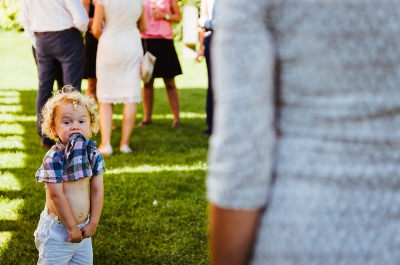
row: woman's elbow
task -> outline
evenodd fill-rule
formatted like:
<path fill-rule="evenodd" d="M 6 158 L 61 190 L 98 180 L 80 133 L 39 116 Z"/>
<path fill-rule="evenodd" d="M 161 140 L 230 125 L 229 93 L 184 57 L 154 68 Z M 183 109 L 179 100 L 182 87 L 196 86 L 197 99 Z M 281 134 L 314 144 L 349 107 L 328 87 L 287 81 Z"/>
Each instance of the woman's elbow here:
<path fill-rule="evenodd" d="M 174 21 L 176 23 L 177 23 L 181 22 L 182 18 L 182 16 L 183 15 L 179 14 Z"/>
<path fill-rule="evenodd" d="M 102 32 L 101 29 L 93 28 L 92 26 L 91 32 L 93 36 L 97 39 L 99 39 L 101 35 Z"/>

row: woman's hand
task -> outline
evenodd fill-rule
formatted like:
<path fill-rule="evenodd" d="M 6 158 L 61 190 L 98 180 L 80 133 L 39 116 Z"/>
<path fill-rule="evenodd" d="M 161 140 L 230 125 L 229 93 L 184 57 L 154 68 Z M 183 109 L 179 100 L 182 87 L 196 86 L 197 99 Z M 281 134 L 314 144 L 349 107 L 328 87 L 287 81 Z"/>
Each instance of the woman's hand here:
<path fill-rule="evenodd" d="M 196 63 L 197 62 L 201 62 L 201 58 L 204 57 L 204 50 L 201 46 L 198 50 L 197 55 L 195 58 Z"/>
<path fill-rule="evenodd" d="M 153 10 L 152 12 L 152 16 L 157 19 L 165 19 L 165 17 L 166 13 L 156 10 Z"/>

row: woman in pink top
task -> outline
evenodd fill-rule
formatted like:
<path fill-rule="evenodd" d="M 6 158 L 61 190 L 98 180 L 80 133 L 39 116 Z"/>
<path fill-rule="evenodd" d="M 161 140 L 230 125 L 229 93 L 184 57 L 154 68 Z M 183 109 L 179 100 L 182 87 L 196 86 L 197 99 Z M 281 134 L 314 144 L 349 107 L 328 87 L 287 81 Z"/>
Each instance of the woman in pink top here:
<path fill-rule="evenodd" d="M 137 125 L 140 126 L 151 124 L 151 119 L 154 95 L 154 78 L 161 77 L 164 81 L 166 87 L 169 103 L 174 116 L 172 127 L 176 128 L 180 126 L 179 111 L 179 101 L 178 94 L 174 79 L 176 75 L 182 74 L 180 63 L 174 46 L 173 37 L 172 22 L 179 22 L 181 19 L 181 15 L 177 0 L 145 0 L 144 8 L 146 13 L 147 21 L 147 27 L 145 32 L 141 34 L 144 52 L 148 51 L 157 57 L 152 77 L 150 81 L 144 85 L 143 93 L 144 119 Z"/>

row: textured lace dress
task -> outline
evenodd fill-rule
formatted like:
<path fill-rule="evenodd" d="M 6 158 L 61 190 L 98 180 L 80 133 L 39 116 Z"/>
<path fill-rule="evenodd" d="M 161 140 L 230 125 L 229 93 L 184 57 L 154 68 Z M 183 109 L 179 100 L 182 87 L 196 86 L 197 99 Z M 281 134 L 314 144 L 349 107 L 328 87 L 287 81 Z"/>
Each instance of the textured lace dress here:
<path fill-rule="evenodd" d="M 104 6 L 105 18 L 104 27 L 98 44 L 96 68 L 97 84 L 97 95 L 99 102 L 110 103 L 118 103 L 141 102 L 140 73 L 140 62 L 143 55 L 140 34 L 137 26 L 137 22 L 141 15 L 143 2 L 140 0 L 96 0 L 94 1 Z"/>
<path fill-rule="evenodd" d="M 216 108 L 214 133 L 210 141 L 209 170 L 207 181 L 209 201 L 221 207 L 236 209 L 264 209 L 254 248 L 252 264 L 302 264 L 306 265 L 373 264 L 379 265 L 400 264 L 400 1 L 354 0 L 250 0 L 217 1 L 218 16 L 214 47 Z"/>

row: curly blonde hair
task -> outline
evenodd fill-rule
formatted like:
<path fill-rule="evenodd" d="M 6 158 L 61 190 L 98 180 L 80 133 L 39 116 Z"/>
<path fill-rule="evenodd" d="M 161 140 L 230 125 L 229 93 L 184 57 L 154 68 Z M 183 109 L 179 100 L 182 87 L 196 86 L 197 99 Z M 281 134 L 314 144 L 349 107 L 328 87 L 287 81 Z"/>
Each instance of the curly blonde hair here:
<path fill-rule="evenodd" d="M 90 117 L 90 130 L 91 134 L 95 134 L 99 131 L 98 122 L 97 102 L 91 97 L 87 97 L 70 85 L 67 85 L 62 88 L 61 92 L 54 94 L 52 98 L 47 101 L 42 110 L 41 119 L 41 123 L 42 133 L 48 137 L 54 140 L 58 141 L 58 136 L 54 134 L 51 128 L 55 126 L 54 121 L 55 117 L 56 109 L 60 104 L 68 102 L 72 103 L 75 109 L 77 104 L 86 107 L 89 113 Z"/>

